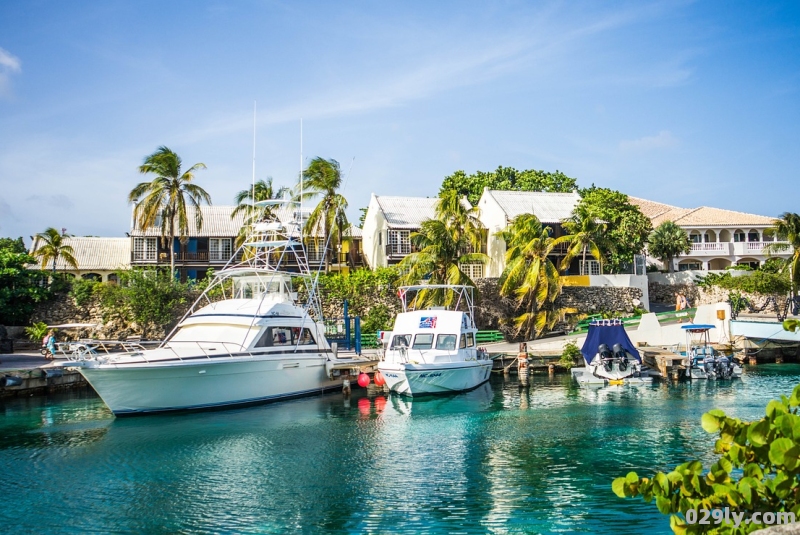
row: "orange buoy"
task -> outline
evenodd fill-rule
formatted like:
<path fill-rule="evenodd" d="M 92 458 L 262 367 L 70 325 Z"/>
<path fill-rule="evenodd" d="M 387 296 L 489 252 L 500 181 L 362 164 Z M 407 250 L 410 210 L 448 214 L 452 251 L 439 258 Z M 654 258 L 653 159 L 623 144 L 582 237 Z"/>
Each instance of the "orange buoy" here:
<path fill-rule="evenodd" d="M 385 379 L 380 371 L 376 371 L 373 378 L 374 382 L 377 386 L 382 386 L 386 383 Z"/>
<path fill-rule="evenodd" d="M 362 372 L 361 372 L 358 377 L 357 381 L 359 386 L 363 388 L 367 387 L 370 383 L 370 379 L 368 375 L 366 373 Z"/>
<path fill-rule="evenodd" d="M 374 403 L 376 411 L 380 413 L 384 411 L 387 403 L 386 398 L 382 396 L 379 396 L 375 398 Z"/>
<path fill-rule="evenodd" d="M 369 415 L 371 411 L 371 401 L 367 398 L 362 398 L 358 400 L 358 410 L 361 415 Z"/>

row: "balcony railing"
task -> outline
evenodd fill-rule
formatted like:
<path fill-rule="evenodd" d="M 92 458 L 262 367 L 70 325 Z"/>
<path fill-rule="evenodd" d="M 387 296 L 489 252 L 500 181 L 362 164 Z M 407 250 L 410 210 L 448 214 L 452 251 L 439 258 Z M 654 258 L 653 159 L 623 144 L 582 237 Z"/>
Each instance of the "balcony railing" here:
<path fill-rule="evenodd" d="M 386 256 L 405 256 L 410 254 L 415 251 L 411 244 L 407 243 L 391 244 L 386 244 Z"/>
<path fill-rule="evenodd" d="M 730 242 L 702 242 L 700 243 L 692 243 L 691 253 L 699 254 L 721 254 L 726 255 L 730 254 Z"/>

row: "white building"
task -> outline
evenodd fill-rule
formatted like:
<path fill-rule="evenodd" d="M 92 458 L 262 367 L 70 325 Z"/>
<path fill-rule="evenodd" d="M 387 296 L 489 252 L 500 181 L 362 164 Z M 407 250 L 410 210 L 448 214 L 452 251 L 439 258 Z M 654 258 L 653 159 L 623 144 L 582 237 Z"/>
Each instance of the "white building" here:
<path fill-rule="evenodd" d="M 374 269 L 397 264 L 414 250 L 410 240 L 410 234 L 418 230 L 422 222 L 435 217 L 435 205 L 439 198 L 384 196 L 376 196 L 373 192 L 362 228 L 363 244 L 363 253 L 370 268 Z"/>
<path fill-rule="evenodd" d="M 77 278 L 92 279 L 105 282 L 117 281 L 116 270 L 128 270 L 131 266 L 131 238 L 77 237 L 67 237 L 63 239 L 64 244 L 72 247 L 74 256 L 78 265 L 77 269 L 67 264 L 62 256 L 56 260 L 56 272 L 65 273 Z M 31 249 L 31 254 L 38 249 L 41 244 L 38 237 L 34 237 Z M 52 260 L 41 269 L 52 270 Z"/>
<path fill-rule="evenodd" d="M 505 230 L 513 219 L 522 214 L 534 214 L 543 225 L 551 227 L 554 238 L 564 234 L 560 224 L 571 216 L 580 199 L 578 192 L 566 193 L 529 192 L 490 190 L 486 187 L 478 203 L 480 220 L 487 230 L 487 242 L 486 253 L 490 259 L 484 270 L 486 277 L 500 277 L 505 267 L 506 244 L 504 240 L 498 236 L 499 232 Z M 599 274 L 599 263 L 594 260 L 587 260 L 587 264 L 582 271 L 586 274 Z"/>
<path fill-rule="evenodd" d="M 698 208 L 686 209 L 633 197 L 629 197 L 631 203 L 637 205 L 644 214 L 650 218 L 654 228 L 666 221 L 671 221 L 686 231 L 692 243 L 692 250 L 688 254 L 677 257 L 673 262 L 673 267 L 676 271 L 693 270 L 723 270 L 732 265 L 748 265 L 754 268 L 764 263 L 769 257 L 763 249 L 766 245 L 775 243 L 778 239 L 773 230 L 776 218 L 703 206 Z M 785 259 L 792 251 L 788 250 L 774 255 Z"/>

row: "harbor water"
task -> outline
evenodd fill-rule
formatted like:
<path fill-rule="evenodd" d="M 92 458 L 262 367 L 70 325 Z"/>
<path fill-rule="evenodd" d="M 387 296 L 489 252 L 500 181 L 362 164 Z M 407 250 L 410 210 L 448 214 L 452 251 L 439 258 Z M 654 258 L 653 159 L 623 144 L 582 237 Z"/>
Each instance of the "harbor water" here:
<path fill-rule="evenodd" d="M 670 533 L 668 518 L 640 500 L 620 500 L 611 491 L 612 479 L 635 469 L 642 477 L 697 457 L 708 467 L 714 461 L 714 438 L 700 429 L 701 414 L 715 407 L 745 420 L 760 418 L 768 401 L 790 392 L 800 380 L 800 365 L 784 364 L 748 368 L 742 381 L 660 384 L 644 387 L 580 388 L 566 375 L 533 377 L 528 389 L 520 389 L 515 378 L 493 377 L 491 382 L 467 394 L 413 400 L 392 396 L 369 397 L 359 388 L 348 401 L 339 393 L 234 410 L 115 419 L 95 395 L 88 391 L 0 401 L 1 524 L 5 533 L 553 533 Z"/>

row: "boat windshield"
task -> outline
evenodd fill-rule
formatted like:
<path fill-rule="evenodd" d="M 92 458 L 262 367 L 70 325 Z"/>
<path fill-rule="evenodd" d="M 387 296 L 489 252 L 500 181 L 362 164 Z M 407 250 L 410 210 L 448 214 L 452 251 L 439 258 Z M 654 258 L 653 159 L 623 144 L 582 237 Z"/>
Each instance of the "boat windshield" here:
<path fill-rule="evenodd" d="M 417 334 L 414 339 L 413 349 L 418 350 L 427 350 L 432 348 L 433 344 L 433 334 Z"/>
<path fill-rule="evenodd" d="M 252 328 L 246 325 L 203 323 L 196 323 L 180 327 L 169 340 L 169 344 L 177 342 L 218 342 L 245 347 L 251 342 L 259 330 L 256 326 Z"/>

